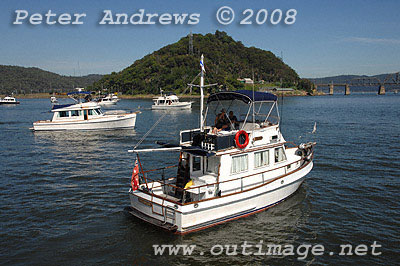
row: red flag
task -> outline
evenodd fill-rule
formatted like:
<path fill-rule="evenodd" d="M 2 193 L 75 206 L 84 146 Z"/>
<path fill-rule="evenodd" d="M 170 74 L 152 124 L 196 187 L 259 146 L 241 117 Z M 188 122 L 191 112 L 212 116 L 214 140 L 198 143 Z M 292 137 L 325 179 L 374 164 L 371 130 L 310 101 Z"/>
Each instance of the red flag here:
<path fill-rule="evenodd" d="M 132 175 L 131 182 L 132 191 L 136 191 L 138 189 L 139 185 L 139 168 L 137 159 L 136 158 L 135 164 Z"/>

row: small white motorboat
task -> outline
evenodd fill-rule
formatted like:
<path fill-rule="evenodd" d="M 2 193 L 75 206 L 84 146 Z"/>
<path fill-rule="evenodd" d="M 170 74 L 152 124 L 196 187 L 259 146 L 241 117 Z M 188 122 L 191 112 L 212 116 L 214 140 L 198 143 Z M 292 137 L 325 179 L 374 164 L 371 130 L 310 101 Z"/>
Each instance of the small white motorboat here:
<path fill-rule="evenodd" d="M 101 97 L 95 100 L 100 106 L 105 106 L 116 105 L 119 101 L 120 100 L 117 95 L 113 94 L 108 94 L 107 96 L 103 97 Z"/>
<path fill-rule="evenodd" d="M 0 104 L 20 104 L 20 102 L 16 100 L 17 99 L 11 96 L 7 96 L 2 99 L 0 97 Z"/>
<path fill-rule="evenodd" d="M 178 97 L 177 97 L 175 93 L 171 92 L 169 92 L 163 93 L 163 90 L 160 90 L 161 94 L 162 95 L 158 97 L 153 99 L 154 104 L 153 102 L 152 109 L 155 110 L 170 110 L 185 109 L 189 109 L 191 108 L 192 102 L 180 102 Z"/>
<path fill-rule="evenodd" d="M 120 110 L 109 113 L 110 112 L 103 113 L 100 106 L 94 102 L 79 102 L 74 104 L 60 105 L 54 105 L 51 111 L 53 114 L 52 120 L 38 121 L 34 122 L 32 129 L 36 131 L 61 130 L 83 130 L 108 129 L 133 128 L 135 125 L 137 112 L 130 113 Z M 83 95 L 91 95 L 87 92 L 80 91 L 67 94 L 70 96 Z"/>
<path fill-rule="evenodd" d="M 53 95 L 50 99 L 51 103 L 54 104 L 58 103 L 58 101 L 56 97 L 54 96 Z"/>
<path fill-rule="evenodd" d="M 147 222 L 178 234 L 183 234 L 196 231 L 263 211 L 283 201 L 297 190 L 313 167 L 314 142 L 286 147 L 292 142 L 287 142 L 282 135 L 279 125 L 279 113 L 277 109 L 277 96 L 269 93 L 243 90 L 220 92 L 210 95 L 207 101 L 207 109 L 203 112 L 204 67 L 202 67 L 200 82 L 200 128 L 180 131 L 180 141 L 178 145 L 162 144 L 164 148 L 144 149 L 132 149 L 137 156 L 129 190 L 130 204 L 126 211 L 136 217 Z M 157 169 L 144 171 L 138 154 L 157 151 L 179 151 L 179 161 L 177 165 L 161 167 Z M 239 119 L 231 115 L 227 117 L 224 109 L 217 118 L 224 120 L 226 125 L 213 127 L 205 125 L 207 121 L 203 116 L 211 113 L 213 104 L 220 108 L 237 108 L 240 104 L 243 108 L 241 112 L 234 111 L 239 115 Z M 268 106 L 267 112 L 261 112 L 262 106 Z M 274 109 L 277 116 L 271 115 Z M 214 121 L 213 116 L 208 121 Z"/>

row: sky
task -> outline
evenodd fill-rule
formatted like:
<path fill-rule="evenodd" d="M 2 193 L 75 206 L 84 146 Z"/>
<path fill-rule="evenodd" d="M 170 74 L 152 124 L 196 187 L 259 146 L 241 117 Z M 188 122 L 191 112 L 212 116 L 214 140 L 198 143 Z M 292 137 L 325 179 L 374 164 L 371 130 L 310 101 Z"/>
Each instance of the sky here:
<path fill-rule="evenodd" d="M 156 0 L 138 1 L 134 0 L 94 1 L 78 1 L 38 0 L 34 1 L 2 0 L 0 4 L 0 64 L 37 67 L 60 74 L 67 75 L 107 74 L 120 71 L 142 57 L 178 40 L 191 32 L 204 34 L 213 33 L 217 30 L 223 31 L 246 46 L 252 46 L 273 52 L 277 56 L 282 56 L 285 63 L 292 67 L 302 77 L 314 78 L 345 74 L 370 75 L 400 71 L 400 1 L 337 0 L 333 1 L 282 1 L 266 0 L 262 1 L 182 0 Z M 199 23 L 192 25 L 162 25 L 158 23 L 151 25 L 100 25 L 105 10 L 111 10 L 113 14 L 124 13 L 130 16 L 136 13 L 143 8 L 145 14 L 169 14 L 194 13 L 200 14 Z M 86 13 L 81 25 L 47 25 L 45 17 L 41 24 L 31 25 L 28 17 L 36 12 L 44 15 L 50 10 L 58 16 L 63 13 Z M 217 9 L 228 5 L 236 14 L 232 24 L 223 25 L 216 19 Z M 275 26 L 270 23 L 270 14 L 277 9 L 282 9 L 282 21 Z M 288 9 L 297 9 L 296 21 L 290 25 L 283 24 Z M 30 15 L 18 25 L 13 24 L 16 19 L 16 10 L 26 10 Z M 247 9 L 254 10 L 250 20 L 252 25 L 241 25 L 240 21 L 244 19 L 248 13 L 242 14 Z M 256 22 L 256 16 L 259 12 L 259 21 L 263 20 L 264 8 L 268 13 L 267 22 L 259 26 Z"/>

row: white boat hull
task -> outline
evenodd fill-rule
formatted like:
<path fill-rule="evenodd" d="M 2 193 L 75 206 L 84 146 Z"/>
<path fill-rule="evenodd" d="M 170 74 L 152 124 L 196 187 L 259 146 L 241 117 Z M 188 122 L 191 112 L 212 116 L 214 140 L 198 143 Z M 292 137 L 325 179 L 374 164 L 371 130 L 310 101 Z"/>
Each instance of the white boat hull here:
<path fill-rule="evenodd" d="M 38 131 L 63 130 L 96 130 L 103 129 L 101 130 L 124 128 L 132 128 L 135 126 L 136 118 L 136 112 L 131 114 L 119 115 L 105 115 L 101 117 L 93 119 L 86 120 L 68 121 L 59 121 L 55 122 L 47 121 L 40 121 L 33 123 L 33 130 Z"/>
<path fill-rule="evenodd" d="M 116 105 L 117 103 L 117 101 L 111 101 L 107 102 L 98 102 L 98 105 L 103 106 L 107 106 Z"/>
<path fill-rule="evenodd" d="M 243 192 L 237 193 L 200 202 L 194 204 L 180 205 L 175 205 L 171 202 L 158 198 L 151 198 L 151 196 L 138 190 L 130 193 L 130 197 L 131 205 L 133 210 L 132 214 L 140 218 L 149 222 L 157 220 L 165 224 L 167 223 L 174 226 L 176 233 L 182 234 L 199 230 L 232 220 L 247 216 L 264 210 L 277 204 L 291 195 L 299 188 L 305 177 L 312 170 L 313 164 L 311 161 L 299 169 L 281 177 L 272 182 L 261 185 Z M 142 215 L 135 215 L 135 213 L 139 213 Z M 143 204 L 144 201 L 149 204 Z"/>
<path fill-rule="evenodd" d="M 179 102 L 179 103 L 167 105 L 152 105 L 152 109 L 155 110 L 169 110 L 186 109 L 190 109 L 192 104 L 192 102 Z"/>
<path fill-rule="evenodd" d="M 19 101 L 13 102 L 4 102 L 0 101 L 0 105 L 4 105 L 2 104 L 7 105 L 11 105 L 20 104 L 20 102 Z"/>

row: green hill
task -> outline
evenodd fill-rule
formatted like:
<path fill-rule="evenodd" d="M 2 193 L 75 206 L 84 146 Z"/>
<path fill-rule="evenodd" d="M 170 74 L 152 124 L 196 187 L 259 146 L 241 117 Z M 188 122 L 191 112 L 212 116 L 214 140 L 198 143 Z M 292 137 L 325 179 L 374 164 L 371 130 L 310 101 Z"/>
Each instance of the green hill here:
<path fill-rule="evenodd" d="M 14 92 L 22 93 L 41 92 L 53 92 L 70 91 L 75 87 L 87 87 L 100 79 L 102 75 L 93 74 L 91 75 L 77 77 L 75 76 L 64 76 L 34 67 L 24 67 L 16 66 L 0 65 L 0 93 L 4 94 Z"/>
<path fill-rule="evenodd" d="M 199 62 L 201 53 L 205 55 L 206 77 L 206 83 L 217 83 L 228 88 L 237 88 L 243 86 L 237 79 L 242 78 L 253 78 L 257 81 L 262 80 L 266 82 L 281 82 L 285 85 L 290 86 L 297 84 L 299 77 L 296 72 L 271 52 L 253 47 L 246 47 L 239 41 L 234 40 L 224 32 L 216 31 L 215 34 L 193 34 L 193 53 L 189 55 L 189 37 L 184 37 L 177 42 L 166 46 L 136 61 L 132 65 L 117 73 L 113 72 L 94 83 L 91 89 L 102 88 L 132 94 L 158 94 L 160 88 L 177 92 L 183 92 L 186 87 L 200 71 Z"/>

